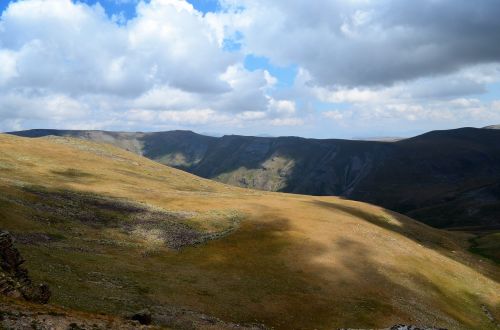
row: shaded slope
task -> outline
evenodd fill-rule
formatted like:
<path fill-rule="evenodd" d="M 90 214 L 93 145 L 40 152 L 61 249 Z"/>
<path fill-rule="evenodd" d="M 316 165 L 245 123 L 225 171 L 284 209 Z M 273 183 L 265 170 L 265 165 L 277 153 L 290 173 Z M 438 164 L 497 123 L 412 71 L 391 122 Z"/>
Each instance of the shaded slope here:
<path fill-rule="evenodd" d="M 370 174 L 350 197 L 374 203 L 415 217 L 437 227 L 470 227 L 500 228 L 500 191 L 498 187 L 500 183 L 500 132 L 492 130 L 464 128 L 455 130 L 433 132 L 391 144 L 392 150 L 384 160 L 384 164 Z"/>
<path fill-rule="evenodd" d="M 177 131 L 154 133 L 119 133 L 95 131 L 71 131 L 35 130 L 13 133 L 18 135 L 35 137 L 49 135 L 71 136 L 109 143 L 134 151 L 156 161 L 179 168 L 203 177 L 238 186 L 267 190 L 316 195 L 337 195 L 377 204 L 406 214 L 435 227 L 478 227 L 494 229 L 500 226 L 500 130 L 464 128 L 455 130 L 432 132 L 413 138 L 391 143 L 387 142 L 307 139 L 292 137 L 268 138 L 259 137 L 227 136 L 220 138 L 209 137 L 186 131 Z M 136 151 L 133 146 L 139 146 Z"/>
<path fill-rule="evenodd" d="M 112 146 L 67 138 L 27 139 L 0 134 L 0 225 L 19 237 L 19 247 L 35 280 L 47 282 L 53 290 L 53 303 L 80 310 L 124 315 L 148 307 L 160 316 L 168 312 L 163 308 L 184 308 L 197 311 L 236 323 L 259 322 L 279 329 L 302 328 L 328 329 L 341 327 L 362 328 L 381 328 L 400 323 L 440 326 L 452 329 L 495 329 L 483 308 L 499 319 L 500 290 L 498 268 L 468 253 L 464 237 L 434 229 L 405 217 L 374 206 L 332 197 L 316 197 L 245 190 L 202 179 L 181 171 L 169 168 Z M 234 225 L 234 216 L 239 219 L 235 230 L 201 244 L 188 244 L 173 250 L 161 235 L 161 229 L 179 223 L 201 233 L 222 232 Z M 166 219 L 156 218 L 144 210 L 159 212 Z M 156 226 L 142 226 L 153 219 Z M 74 204 L 85 213 L 81 214 L 74 209 Z"/>

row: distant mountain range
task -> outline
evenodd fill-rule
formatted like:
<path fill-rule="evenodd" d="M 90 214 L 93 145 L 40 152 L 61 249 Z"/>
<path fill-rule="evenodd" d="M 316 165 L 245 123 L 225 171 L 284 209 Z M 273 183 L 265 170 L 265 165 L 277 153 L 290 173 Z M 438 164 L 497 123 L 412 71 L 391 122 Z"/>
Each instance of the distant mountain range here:
<path fill-rule="evenodd" d="M 220 138 L 201 135 L 188 131 L 172 131 L 152 133 L 136 133 L 92 131 L 46 130 L 32 130 L 9 133 L 26 137 L 40 137 L 50 135 L 73 137 L 112 144 L 167 165 L 172 166 L 203 177 L 238 186 L 274 191 L 315 195 L 335 195 L 376 204 L 408 215 L 432 226 L 443 228 L 491 229 L 500 228 L 500 130 L 492 129 L 461 128 L 452 130 L 434 131 L 416 137 L 393 142 L 328 139 L 324 140 L 293 137 L 256 137 L 229 135 Z"/>
<path fill-rule="evenodd" d="M 483 127 L 486 129 L 500 129 L 500 125 L 492 125 L 490 126 Z"/>

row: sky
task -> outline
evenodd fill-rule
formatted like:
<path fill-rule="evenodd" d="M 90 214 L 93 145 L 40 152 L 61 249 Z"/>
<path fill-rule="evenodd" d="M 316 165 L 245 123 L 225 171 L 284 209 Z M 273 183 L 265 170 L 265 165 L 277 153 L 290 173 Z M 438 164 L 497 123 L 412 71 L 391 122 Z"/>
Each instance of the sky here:
<path fill-rule="evenodd" d="M 408 137 L 432 130 L 470 126 L 481 127 L 500 123 L 500 3 L 496 0 L 423 0 L 415 1 L 385 0 L 152 0 L 22 0 L 14 1 L 0 0 L 0 132 L 33 128 L 94 129 L 129 131 L 156 131 L 185 129 L 217 135 L 230 134 L 279 136 L 288 135 L 322 138 Z"/>

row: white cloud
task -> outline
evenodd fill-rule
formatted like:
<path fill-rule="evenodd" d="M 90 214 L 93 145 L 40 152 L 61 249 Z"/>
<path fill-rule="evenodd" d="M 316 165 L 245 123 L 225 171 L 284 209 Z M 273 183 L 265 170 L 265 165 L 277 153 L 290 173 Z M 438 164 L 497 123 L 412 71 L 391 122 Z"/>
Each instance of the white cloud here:
<path fill-rule="evenodd" d="M 475 99 L 459 99 L 425 102 L 426 103 L 406 102 L 396 102 L 373 104 L 361 104 L 353 105 L 349 110 L 332 110 L 323 112 L 322 116 L 339 125 L 350 127 L 352 130 L 357 131 L 364 127 L 375 126 L 392 127 L 392 131 L 397 131 L 406 127 L 411 127 L 418 130 L 425 130 L 450 127 L 469 126 L 481 127 L 493 123 L 500 122 L 500 106 L 497 101 L 485 103 Z"/>
<path fill-rule="evenodd" d="M 322 115 L 326 118 L 336 121 L 340 121 L 347 117 L 345 116 L 350 114 L 350 112 L 346 112 L 339 110 L 328 110 L 330 111 L 326 111 L 322 112 Z"/>
<path fill-rule="evenodd" d="M 484 101 L 480 94 L 488 93 L 489 85 L 500 81 L 500 50 L 496 41 L 500 27 L 496 15 L 500 7 L 482 0 L 482 7 L 465 0 L 422 1 L 404 6 L 396 0 L 330 0 L 307 2 L 300 0 L 222 0 L 223 12 L 202 14 L 185 0 L 117 1 L 137 3 L 136 17 L 127 21 L 117 12 L 110 18 L 101 6 L 63 0 L 24 0 L 11 3 L 2 14 L 0 21 L 0 130 L 35 127 L 131 129 L 197 128 L 205 130 L 232 132 L 237 129 L 294 133 L 312 123 L 329 131 L 340 126 L 351 129 L 352 136 L 376 126 L 391 130 L 406 127 L 426 129 L 500 122 L 500 105 L 494 101 Z M 299 68 L 293 87 L 284 87 L 272 67 L 249 71 L 244 66 L 245 55 L 264 56 L 275 66 L 293 66 Z M 231 39 L 242 44 L 241 50 L 226 51 L 223 46 Z"/>
<path fill-rule="evenodd" d="M 106 93 L 130 96 L 143 93 L 154 86 L 165 85 L 193 93 L 218 93 L 230 91 L 230 86 L 219 78 L 238 58 L 234 55 L 223 51 L 214 40 L 214 33 L 203 17 L 184 1 L 153 0 L 149 3 L 140 3 L 137 8 L 137 17 L 123 26 L 119 26 L 109 19 L 99 5 L 91 7 L 81 3 L 76 4 L 68 0 L 51 1 L 37 0 L 13 2 L 2 15 L 0 33 L 2 59 L 9 55 L 9 67 L 13 67 L 12 58 L 16 58 L 17 78 L 10 82 L 11 86 L 50 89 L 54 91 L 74 94 L 97 93 Z"/>
<path fill-rule="evenodd" d="M 14 52 L 6 50 L 0 50 L 0 86 L 5 84 L 11 79 L 18 75 L 16 65 L 16 55 Z"/>
<path fill-rule="evenodd" d="M 120 113 L 125 113 L 121 125 L 130 125 L 130 121 L 150 123 L 155 121 L 197 125 L 203 123 L 227 123 L 230 116 L 242 122 L 263 119 L 249 114 L 267 111 L 270 98 L 267 93 L 277 80 L 265 70 L 248 71 L 242 66 L 242 54 L 223 51 L 223 34 L 219 30 L 217 15 L 202 15 L 187 2 L 180 0 L 155 0 L 137 3 L 137 16 L 124 24 L 118 24 L 116 20 L 107 16 L 100 5 L 91 6 L 66 0 L 51 1 L 41 0 L 26 0 L 13 3 L 2 13 L 0 24 L 0 97 L 3 108 L 0 113 L 3 120 L 16 117 L 22 121 L 44 120 L 54 126 L 64 116 L 68 121 L 76 116 L 84 122 L 91 123 L 98 119 L 109 124 L 120 125 Z M 83 120 L 84 115 L 89 115 L 88 121 Z"/>
<path fill-rule="evenodd" d="M 2 118 L 9 119 L 40 119 L 49 118 L 55 122 L 61 122 L 67 120 L 71 120 L 83 118 L 89 114 L 90 110 L 85 104 L 63 94 L 47 94 L 22 92 L 22 93 L 11 92 L 0 96 L 0 114 Z"/>
<path fill-rule="evenodd" d="M 379 101 L 388 97 L 391 97 L 389 96 L 386 89 L 385 93 L 376 90 L 355 88 L 349 89 L 341 88 L 337 89 L 333 89 L 322 87 L 313 87 L 313 92 L 317 99 L 323 102 L 330 103 L 371 103 Z"/>
<path fill-rule="evenodd" d="M 296 104 L 294 101 L 288 100 L 280 100 L 270 99 L 269 103 L 269 107 L 270 111 L 276 113 L 280 115 L 292 115 L 296 113 Z"/>
<path fill-rule="evenodd" d="M 499 63 L 500 45 L 497 41 L 500 30 L 500 7 L 495 1 L 485 0 L 472 1 L 466 0 L 421 0 L 407 3 L 396 0 L 364 1 L 332 0 L 315 1 L 291 0 L 268 1 L 264 0 L 224 0 L 225 8 L 242 22 L 232 24 L 233 29 L 239 30 L 244 36 L 243 46 L 246 52 L 268 57 L 275 63 L 284 65 L 297 64 L 310 72 L 315 83 L 324 86 L 342 85 L 351 87 L 384 85 L 426 77 L 452 73 L 476 64 Z"/>
<path fill-rule="evenodd" d="M 304 124 L 304 119 L 300 118 L 275 118 L 270 121 L 270 124 L 273 126 L 300 126 Z"/>
<path fill-rule="evenodd" d="M 161 109 L 176 109 L 180 110 L 185 109 L 189 109 L 195 106 L 199 101 L 197 95 L 192 93 L 187 92 L 180 89 L 173 88 L 166 86 L 156 86 L 141 95 L 133 101 L 135 107 L 140 108 L 163 110 Z"/>
<path fill-rule="evenodd" d="M 258 120 L 265 119 L 267 116 L 266 112 L 260 111 L 245 111 L 245 112 L 238 114 L 237 118 L 243 120 L 243 121 Z"/>
<path fill-rule="evenodd" d="M 478 65 L 467 68 L 454 73 L 441 76 L 420 78 L 415 80 L 401 82 L 388 86 L 364 86 L 356 87 L 334 86 L 324 86 L 316 84 L 310 73 L 304 69 L 299 70 L 295 85 L 297 94 L 304 94 L 310 97 L 326 103 L 350 103 L 357 104 L 361 103 L 372 104 L 404 101 L 417 101 L 424 102 L 435 99 L 448 99 L 466 97 L 485 93 L 487 88 L 487 84 L 500 81 L 500 64 L 488 64 L 486 65 Z"/>
<path fill-rule="evenodd" d="M 219 121 L 224 119 L 224 116 L 221 115 L 210 109 L 191 109 L 193 110 L 179 111 L 163 111 L 158 113 L 158 119 L 163 122 L 174 123 L 190 124 L 195 125 L 206 124 L 212 121 Z"/>

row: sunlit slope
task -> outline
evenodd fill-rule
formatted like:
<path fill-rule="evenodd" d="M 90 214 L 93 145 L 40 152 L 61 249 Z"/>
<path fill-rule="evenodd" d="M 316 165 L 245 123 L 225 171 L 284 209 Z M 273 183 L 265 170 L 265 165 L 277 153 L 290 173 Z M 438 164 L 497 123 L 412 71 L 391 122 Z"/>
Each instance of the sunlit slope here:
<path fill-rule="evenodd" d="M 104 312 L 122 315 L 147 307 L 155 311 L 170 306 L 196 310 L 234 323 L 259 322 L 280 329 L 314 329 L 386 327 L 398 323 L 431 325 L 455 329 L 496 329 L 485 310 L 500 320 L 499 272 L 496 266 L 466 252 L 466 237 L 462 238 L 423 225 L 408 218 L 371 205 L 329 197 L 314 197 L 245 190 L 209 181 L 162 165 L 111 146 L 66 138 L 28 139 L 0 134 L 0 226 L 17 235 L 19 247 L 35 280 L 48 282 L 53 291 L 52 303 L 92 312 Z"/>

